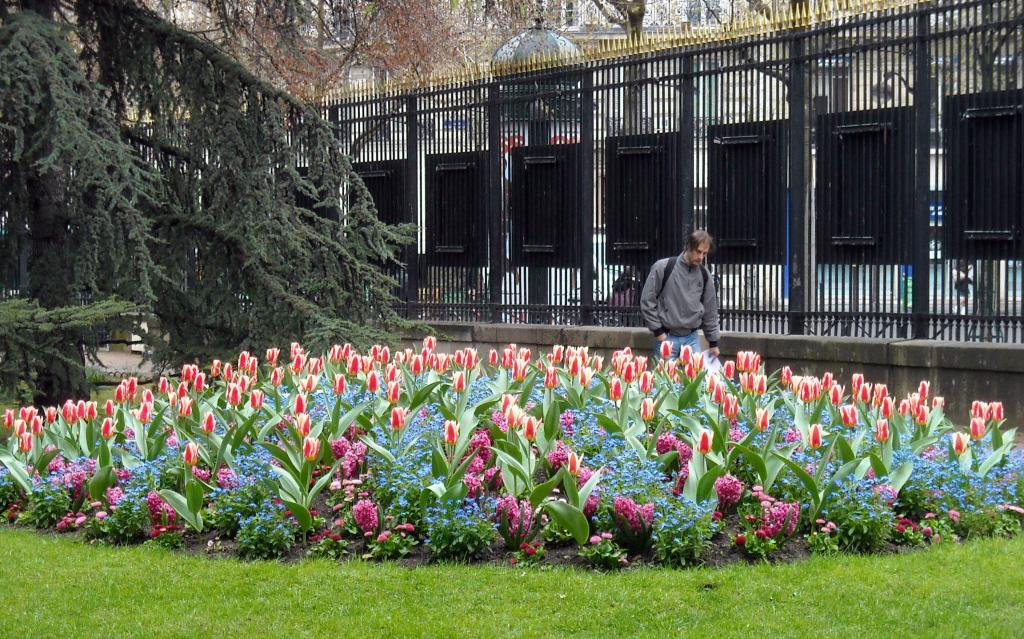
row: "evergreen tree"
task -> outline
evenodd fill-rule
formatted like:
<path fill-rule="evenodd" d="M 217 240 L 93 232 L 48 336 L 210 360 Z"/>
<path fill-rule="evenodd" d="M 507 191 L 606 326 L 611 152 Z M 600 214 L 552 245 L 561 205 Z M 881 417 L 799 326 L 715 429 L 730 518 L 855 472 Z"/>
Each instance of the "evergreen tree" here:
<path fill-rule="evenodd" d="M 17 291 L 31 301 L 0 306 L 0 382 L 10 387 L 13 375 L 35 392 L 37 401 L 53 402 L 88 391 L 83 364 L 94 326 L 120 318 L 149 318 L 160 338 L 151 342 L 157 360 L 171 362 L 295 339 L 369 341 L 402 323 L 394 309 L 394 281 L 379 268 L 393 259 L 398 245 L 411 240 L 410 229 L 381 225 L 366 191 L 318 110 L 260 81 L 221 49 L 162 20 L 141 3 L 128 0 L 25 0 L 0 4 L 0 203 L 4 214 L 1 258 L 8 274 L 18 271 L 25 255 L 27 279 Z M 18 331 L 28 312 L 47 319 L 44 330 Z"/>

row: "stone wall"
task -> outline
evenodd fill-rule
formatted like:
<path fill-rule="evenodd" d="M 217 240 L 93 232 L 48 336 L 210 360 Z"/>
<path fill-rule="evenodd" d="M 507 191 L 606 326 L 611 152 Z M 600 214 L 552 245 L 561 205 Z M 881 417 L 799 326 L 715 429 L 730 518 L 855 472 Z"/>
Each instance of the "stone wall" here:
<path fill-rule="evenodd" d="M 918 340 L 884 340 L 880 339 L 723 333 L 720 346 L 724 357 L 729 358 L 740 350 L 753 350 L 761 354 L 769 372 L 787 364 L 798 374 L 821 374 L 830 370 L 848 390 L 850 374 L 861 371 L 869 382 L 887 384 L 891 393 L 899 398 L 916 389 L 919 380 L 926 379 L 932 382 L 932 394 L 946 397 L 948 414 L 958 423 L 966 423 L 971 400 L 1003 401 L 1009 426 L 1019 426 L 1024 418 L 1024 345 L 953 343 Z M 487 350 L 512 343 L 531 348 L 535 355 L 554 344 L 591 346 L 592 352 L 605 353 L 628 346 L 639 352 L 652 353 L 653 339 L 645 329 L 530 325 L 475 324 L 438 322 L 433 324 L 447 351 L 473 345 L 486 357 Z M 422 335 L 408 335 L 407 345 L 420 341 Z"/>

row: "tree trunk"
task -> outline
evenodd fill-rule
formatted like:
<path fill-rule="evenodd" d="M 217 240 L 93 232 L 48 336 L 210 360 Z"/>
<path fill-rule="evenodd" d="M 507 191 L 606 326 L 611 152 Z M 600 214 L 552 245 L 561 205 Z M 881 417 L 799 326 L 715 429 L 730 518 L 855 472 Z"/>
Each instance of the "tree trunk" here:
<path fill-rule="evenodd" d="M 64 181 L 69 179 L 58 163 L 41 174 L 36 161 L 51 154 L 51 144 L 43 144 L 34 157 L 22 159 L 22 169 L 27 177 L 26 184 L 29 195 L 28 270 L 27 294 L 43 307 L 49 309 L 76 304 L 69 282 L 67 251 L 69 224 L 64 201 Z M 56 337 L 62 344 L 56 348 L 71 362 L 80 362 L 80 366 L 54 360 L 45 363 L 39 371 L 36 381 L 36 400 L 39 404 L 54 405 L 69 398 L 88 398 L 90 387 L 84 371 L 84 350 L 75 335 L 65 334 Z M 56 6 L 55 0 L 23 0 L 23 8 L 52 19 Z M 43 139 L 47 133 L 43 130 L 25 131 L 28 139 Z"/>

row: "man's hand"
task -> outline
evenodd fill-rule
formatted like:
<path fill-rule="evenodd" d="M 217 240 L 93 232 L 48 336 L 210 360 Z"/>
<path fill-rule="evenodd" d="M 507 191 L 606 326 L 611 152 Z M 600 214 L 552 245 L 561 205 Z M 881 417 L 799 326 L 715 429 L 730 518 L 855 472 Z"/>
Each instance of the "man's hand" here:
<path fill-rule="evenodd" d="M 667 333 L 663 333 L 655 337 L 658 342 L 661 342 L 667 339 L 668 335 Z"/>
<path fill-rule="evenodd" d="M 712 347 L 708 349 L 708 352 L 715 356 L 713 357 L 719 358 L 720 356 L 720 351 L 719 347 L 715 346 L 717 347 Z"/>

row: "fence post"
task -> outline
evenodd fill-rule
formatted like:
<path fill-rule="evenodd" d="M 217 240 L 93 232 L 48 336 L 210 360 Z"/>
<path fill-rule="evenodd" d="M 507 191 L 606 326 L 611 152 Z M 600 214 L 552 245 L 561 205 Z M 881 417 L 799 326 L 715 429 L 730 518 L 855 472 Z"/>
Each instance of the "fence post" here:
<path fill-rule="evenodd" d="M 806 34 L 795 33 L 790 46 L 790 72 L 788 91 L 788 101 L 790 116 L 789 147 L 789 203 L 790 213 L 789 236 L 789 300 L 790 334 L 800 335 L 805 333 L 806 294 L 806 280 L 809 268 L 813 268 L 812 260 L 808 258 L 808 229 L 809 217 L 807 213 L 808 195 L 807 164 L 809 160 L 809 147 L 806 97 L 807 65 L 803 57 Z"/>
<path fill-rule="evenodd" d="M 406 98 L 406 174 L 404 182 L 407 193 L 408 219 L 419 228 L 418 207 L 419 170 L 418 115 L 417 97 L 414 93 Z M 407 318 L 415 317 L 413 311 L 418 304 L 419 272 L 420 264 L 418 250 L 418 237 L 412 243 L 403 248 L 403 260 L 406 264 L 406 300 Z"/>
<path fill-rule="evenodd" d="M 594 121 L 593 70 L 585 69 L 582 75 L 580 102 L 580 127 L 579 134 L 580 154 L 579 183 L 580 193 L 579 204 L 581 215 L 582 250 L 583 254 L 581 280 L 581 324 L 590 325 L 593 321 L 594 299 L 594 257 L 593 253 L 594 233 L 594 155 L 595 151 L 594 138 Z"/>
<path fill-rule="evenodd" d="M 695 87 L 694 72 L 694 57 L 691 52 L 683 55 L 682 64 L 681 108 L 679 170 L 678 178 L 681 182 L 680 204 L 683 221 L 684 237 L 694 230 L 696 221 L 695 217 L 694 196 L 694 149 L 695 145 L 694 112 Z M 682 249 L 681 243 L 683 238 L 677 238 L 680 242 L 680 253 Z"/>
<path fill-rule="evenodd" d="M 502 235 L 503 185 L 501 133 L 501 115 L 499 99 L 500 84 L 493 82 L 487 86 L 487 146 L 488 152 L 487 187 L 487 231 L 489 246 L 489 302 L 491 307 L 490 322 L 497 323 L 501 322 L 502 288 L 504 273 L 504 245 Z"/>
<path fill-rule="evenodd" d="M 932 103 L 928 42 L 930 14 L 924 13 L 916 17 L 914 58 L 915 164 L 915 180 L 914 241 L 912 259 L 913 270 L 912 281 L 912 336 L 916 339 L 928 339 L 930 314 L 929 304 L 930 286 L 930 184 L 929 180 L 930 158 L 930 110 Z"/>

